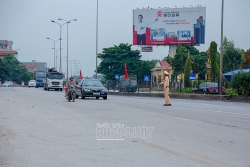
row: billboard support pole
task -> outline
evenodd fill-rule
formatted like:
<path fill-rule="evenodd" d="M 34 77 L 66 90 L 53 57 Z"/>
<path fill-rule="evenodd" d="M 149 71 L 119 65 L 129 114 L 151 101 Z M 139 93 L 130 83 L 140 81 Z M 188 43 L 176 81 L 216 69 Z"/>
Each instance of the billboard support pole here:
<path fill-rule="evenodd" d="M 176 53 L 177 45 L 169 45 L 169 55 L 170 57 L 174 57 L 174 56 Z"/>

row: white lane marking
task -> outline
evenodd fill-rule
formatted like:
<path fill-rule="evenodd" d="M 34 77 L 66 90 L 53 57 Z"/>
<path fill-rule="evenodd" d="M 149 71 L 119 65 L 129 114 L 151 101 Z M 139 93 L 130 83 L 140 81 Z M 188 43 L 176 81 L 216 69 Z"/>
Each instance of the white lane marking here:
<path fill-rule="evenodd" d="M 172 106 L 170 107 L 176 108 L 187 109 L 191 109 L 191 111 L 194 110 L 208 112 L 220 113 L 225 114 L 237 115 L 244 116 L 249 116 L 250 118 L 250 114 L 246 114 L 230 112 L 223 111 L 217 110 L 218 111 L 214 110 L 204 109 L 197 108 L 185 107 L 176 106 Z M 112 101 L 120 102 L 125 103 L 141 104 L 145 105 L 154 106 L 159 106 L 159 104 L 154 104 L 139 102 L 126 101 L 114 100 L 112 98 Z"/>
<path fill-rule="evenodd" d="M 185 107 L 180 107 L 176 106 L 175 108 L 187 109 L 188 108 L 189 109 L 196 110 L 205 111 L 219 113 L 228 114 L 237 115 L 246 116 L 250 116 L 250 114 L 245 114 L 239 113 L 229 112 L 217 110 L 202 109 L 197 108 Z"/>

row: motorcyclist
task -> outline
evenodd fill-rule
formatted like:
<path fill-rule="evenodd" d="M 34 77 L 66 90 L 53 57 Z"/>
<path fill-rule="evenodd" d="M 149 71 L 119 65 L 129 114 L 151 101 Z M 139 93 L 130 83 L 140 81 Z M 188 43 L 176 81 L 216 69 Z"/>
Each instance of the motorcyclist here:
<path fill-rule="evenodd" d="M 65 97 L 68 97 L 68 93 L 70 86 L 74 86 L 75 88 L 76 85 L 75 80 L 74 82 L 73 77 L 70 77 L 70 80 L 66 82 L 66 85 L 65 85 L 67 89 L 65 92 Z"/>

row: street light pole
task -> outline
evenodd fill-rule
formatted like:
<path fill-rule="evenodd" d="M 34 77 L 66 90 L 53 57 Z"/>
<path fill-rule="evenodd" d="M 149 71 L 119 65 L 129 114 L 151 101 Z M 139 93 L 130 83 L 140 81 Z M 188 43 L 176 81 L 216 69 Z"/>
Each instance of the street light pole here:
<path fill-rule="evenodd" d="M 61 46 L 61 42 L 62 38 L 61 39 L 62 26 L 68 23 L 60 24 L 57 22 L 53 20 L 50 21 L 57 24 L 60 26 L 60 61 L 59 68 L 59 72 L 62 72 L 62 67 L 61 54 L 61 48 L 62 50 Z"/>
<path fill-rule="evenodd" d="M 57 58 L 59 58 L 58 55 L 58 50 L 60 49 L 56 49 L 56 71 L 57 69 Z M 55 49 L 55 48 L 54 47 L 54 49 Z"/>
<path fill-rule="evenodd" d="M 67 26 L 67 76 L 66 74 L 67 78 L 68 81 L 68 60 L 69 62 L 68 55 L 68 24 L 72 22 L 70 21 L 77 21 L 77 19 L 74 19 L 67 21 L 64 19 L 58 18 L 59 21 L 62 20 L 66 22 Z"/>
<path fill-rule="evenodd" d="M 98 49 L 98 0 L 97 1 L 97 10 L 96 23 L 96 78 L 97 80 L 97 75 L 98 71 L 97 70 L 97 63 Z"/>
<path fill-rule="evenodd" d="M 77 61 L 76 60 L 72 60 L 70 61 L 71 73 L 71 78 L 72 76 L 72 66 L 71 62 L 73 61 Z"/>
<path fill-rule="evenodd" d="M 222 0 L 222 4 L 221 17 L 221 41 L 220 56 L 220 77 L 219 92 L 221 96 L 222 94 L 222 90 L 223 80 L 222 76 L 223 78 L 222 72 L 223 74 L 223 22 L 224 6 L 224 0 Z"/>
<path fill-rule="evenodd" d="M 55 58 L 56 60 L 55 55 L 55 42 L 61 39 L 55 40 L 48 38 L 46 38 L 54 42 L 54 69 L 55 67 Z"/>

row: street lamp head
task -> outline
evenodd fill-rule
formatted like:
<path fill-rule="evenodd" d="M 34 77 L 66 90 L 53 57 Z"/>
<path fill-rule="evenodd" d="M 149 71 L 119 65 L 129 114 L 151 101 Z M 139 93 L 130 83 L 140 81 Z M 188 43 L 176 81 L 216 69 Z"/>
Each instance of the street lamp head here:
<path fill-rule="evenodd" d="M 52 19 L 51 22 L 55 23 L 54 19 L 53 21 Z"/>
<path fill-rule="evenodd" d="M 47 37 L 47 39 L 51 39 L 49 38 Z"/>
<path fill-rule="evenodd" d="M 58 18 L 58 20 L 63 20 L 60 18 Z"/>
<path fill-rule="evenodd" d="M 72 19 L 73 21 L 77 21 L 77 19 Z"/>
<path fill-rule="evenodd" d="M 71 23 L 69 20 L 67 23 Z"/>
<path fill-rule="evenodd" d="M 59 38 L 59 40 L 62 40 L 62 38 Z"/>

